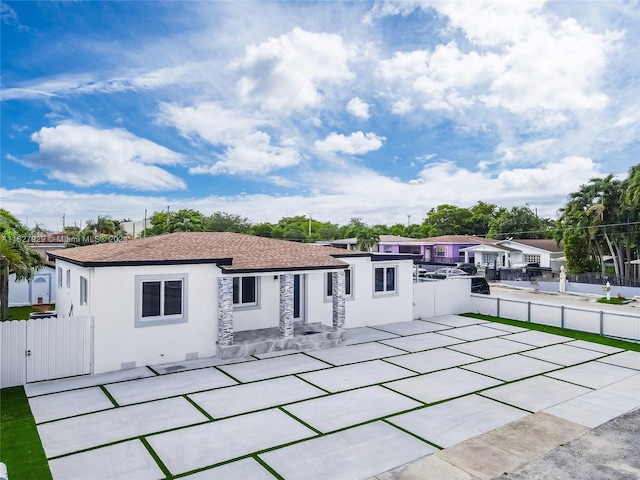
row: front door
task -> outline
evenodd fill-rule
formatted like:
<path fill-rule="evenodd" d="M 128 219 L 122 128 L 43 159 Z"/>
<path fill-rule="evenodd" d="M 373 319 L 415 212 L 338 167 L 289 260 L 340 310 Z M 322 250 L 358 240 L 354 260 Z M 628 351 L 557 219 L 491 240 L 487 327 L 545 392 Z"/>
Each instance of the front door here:
<path fill-rule="evenodd" d="M 34 279 L 32 283 L 32 295 L 31 301 L 32 305 L 49 304 L 49 277 L 39 276 Z"/>
<path fill-rule="evenodd" d="M 304 303 L 305 295 L 304 287 L 305 279 L 303 275 L 296 274 L 294 277 L 294 310 L 293 314 L 294 320 L 299 321 L 305 322 L 305 318 L 304 313 L 305 307 Z"/>

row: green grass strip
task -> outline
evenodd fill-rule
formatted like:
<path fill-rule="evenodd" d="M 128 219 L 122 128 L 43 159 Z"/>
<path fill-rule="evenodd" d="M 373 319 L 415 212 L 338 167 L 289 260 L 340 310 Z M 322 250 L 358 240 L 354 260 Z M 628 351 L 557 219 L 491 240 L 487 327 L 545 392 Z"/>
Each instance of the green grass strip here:
<path fill-rule="evenodd" d="M 6 464 L 8 476 L 11 480 L 27 480 L 32 479 L 45 480 L 52 479 L 47 460 L 23 386 L 0 389 L 0 461 Z"/>
<path fill-rule="evenodd" d="M 640 343 L 635 343 L 603 336 L 598 334 L 567 329 L 522 321 L 507 319 L 482 314 L 466 313 L 461 315 L 463 316 L 490 321 L 503 324 L 559 335 L 575 339 L 609 346 L 627 350 L 640 351 Z"/>

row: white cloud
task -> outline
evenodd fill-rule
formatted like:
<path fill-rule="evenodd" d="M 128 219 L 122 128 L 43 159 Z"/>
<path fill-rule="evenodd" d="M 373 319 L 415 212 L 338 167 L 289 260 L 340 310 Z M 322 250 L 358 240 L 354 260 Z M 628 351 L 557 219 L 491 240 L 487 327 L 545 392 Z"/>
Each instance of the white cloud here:
<path fill-rule="evenodd" d="M 183 107 L 174 104 L 164 103 L 160 105 L 160 112 L 157 120 L 162 124 L 174 126 L 183 136 L 188 138 L 199 137 L 213 145 L 227 144 L 233 142 L 236 138 L 245 136 L 259 126 L 268 123 L 254 112 L 245 112 L 238 110 L 227 109 L 215 102 L 205 102 Z"/>
<path fill-rule="evenodd" d="M 357 97 L 353 97 L 347 104 L 346 110 L 353 116 L 358 118 L 367 119 L 371 117 L 369 111 L 370 105 L 363 101 Z"/>
<path fill-rule="evenodd" d="M 138 137 L 123 129 L 99 129 L 88 125 L 62 124 L 55 127 L 44 127 L 31 135 L 31 140 L 39 144 L 39 151 L 17 160 L 22 164 L 31 168 L 48 170 L 47 176 L 52 179 L 70 183 L 76 186 L 85 187 L 103 184 L 145 190 L 184 189 L 185 185 L 182 180 L 157 165 L 176 165 L 184 161 L 181 155 L 151 141 Z"/>
<path fill-rule="evenodd" d="M 382 137 L 370 132 L 366 134 L 360 131 L 354 132 L 347 136 L 333 132 L 323 140 L 319 140 L 315 142 L 315 146 L 319 151 L 334 153 L 342 153 L 350 155 L 362 154 L 377 150 L 381 148 L 386 138 Z"/>
<path fill-rule="evenodd" d="M 503 144 L 498 145 L 496 149 L 496 153 L 501 156 L 499 161 L 508 162 L 517 162 L 520 164 L 537 164 L 544 159 L 549 157 L 555 147 L 557 147 L 558 139 L 543 139 L 530 142 L 526 142 L 515 146 Z"/>
<path fill-rule="evenodd" d="M 247 47 L 245 57 L 232 65 L 243 75 L 238 83 L 238 94 L 244 102 L 257 103 L 267 110 L 283 112 L 298 111 L 319 105 L 323 98 L 322 88 L 341 84 L 354 78 L 347 65 L 354 54 L 338 34 L 312 33 L 299 28 L 295 28 L 290 32 L 257 45 L 253 44 Z"/>
<path fill-rule="evenodd" d="M 222 156 L 221 160 L 210 166 L 202 165 L 190 169 L 188 173 L 197 174 L 208 173 L 214 175 L 226 173 L 231 174 L 259 175 L 296 165 L 300 162 L 300 156 L 295 148 L 276 146 L 272 145 L 270 136 L 263 132 L 257 131 L 229 142 L 230 146 Z"/>
<path fill-rule="evenodd" d="M 393 103 L 391 110 L 394 114 L 402 115 L 411 111 L 415 108 L 411 99 L 407 98 L 403 98 Z"/>
<path fill-rule="evenodd" d="M 338 171 L 314 176 L 307 189 L 314 194 L 284 196 L 256 194 L 191 198 L 152 197 L 129 195 L 99 194 L 30 189 L 0 189 L 4 207 L 19 217 L 26 215 L 52 229 L 61 229 L 61 215 L 65 212 L 68 226 L 74 221 L 95 218 L 96 212 L 118 218 L 142 219 L 146 208 L 149 215 L 170 205 L 172 209 L 193 208 L 207 215 L 219 210 L 244 216 L 255 222 L 275 222 L 284 216 L 314 212 L 314 218 L 345 224 L 353 217 L 362 217 L 365 222 L 390 224 L 406 221 L 406 214 L 412 214 L 416 220 L 423 217 L 430 208 L 447 203 L 469 208 L 480 200 L 509 208 L 528 204 L 544 217 L 556 218 L 557 209 L 566 204 L 567 194 L 576 191 L 591 178 L 603 175 L 599 165 L 589 158 L 579 157 L 568 157 L 536 167 L 506 170 L 496 176 L 484 171 L 471 171 L 446 162 L 425 166 L 419 177 L 409 182 L 402 182 L 365 169 L 352 170 L 350 176 Z M 35 204 L 39 206 L 37 215 L 32 209 Z"/>
<path fill-rule="evenodd" d="M 432 2 L 419 4 L 421 8 L 432 7 L 449 19 L 449 26 L 461 29 L 471 43 L 463 52 L 456 41 L 438 45 L 434 49 L 399 52 L 379 64 L 380 77 L 386 81 L 393 113 L 404 113 L 410 110 L 401 107 L 409 104 L 407 98 L 429 110 L 457 113 L 460 118 L 473 107 L 488 108 L 493 116 L 502 112 L 520 115 L 519 122 L 538 131 L 550 131 L 569 123 L 574 116 L 589 115 L 604 109 L 610 100 L 602 89 L 602 77 L 609 55 L 620 47 L 621 33 L 608 31 L 600 33 L 589 30 L 572 18 L 561 21 L 545 10 L 542 1 L 525 2 Z M 415 3 L 378 10 L 385 14 L 402 14 L 417 7 Z"/>

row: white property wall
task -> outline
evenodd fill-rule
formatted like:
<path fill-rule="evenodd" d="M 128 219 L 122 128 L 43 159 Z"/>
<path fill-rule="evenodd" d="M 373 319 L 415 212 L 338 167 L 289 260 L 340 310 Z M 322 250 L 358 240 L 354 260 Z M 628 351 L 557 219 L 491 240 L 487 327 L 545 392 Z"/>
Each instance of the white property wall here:
<path fill-rule="evenodd" d="M 430 318 L 438 316 L 465 313 L 471 311 L 471 279 L 452 279 L 430 282 L 414 283 L 414 308 L 413 319 L 421 319 Z"/>

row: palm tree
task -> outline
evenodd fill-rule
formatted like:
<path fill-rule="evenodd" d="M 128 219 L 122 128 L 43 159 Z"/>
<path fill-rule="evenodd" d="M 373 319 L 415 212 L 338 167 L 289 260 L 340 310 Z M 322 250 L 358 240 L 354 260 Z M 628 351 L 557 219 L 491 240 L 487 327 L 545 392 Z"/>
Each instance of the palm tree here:
<path fill-rule="evenodd" d="M 357 240 L 358 249 L 362 251 L 370 251 L 373 247 L 379 243 L 379 236 L 378 232 L 374 229 L 369 227 L 361 227 L 357 232 L 356 236 Z"/>

